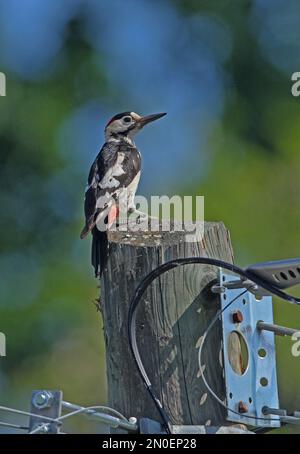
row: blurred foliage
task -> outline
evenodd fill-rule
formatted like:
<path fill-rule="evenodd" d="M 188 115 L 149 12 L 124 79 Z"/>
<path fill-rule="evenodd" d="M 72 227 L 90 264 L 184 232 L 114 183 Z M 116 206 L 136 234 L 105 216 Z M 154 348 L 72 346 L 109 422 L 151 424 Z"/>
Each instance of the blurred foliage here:
<path fill-rule="evenodd" d="M 206 220 L 223 220 L 230 230 L 237 263 L 245 265 L 256 261 L 299 256 L 300 130 L 300 101 L 290 95 L 291 73 L 300 69 L 299 55 L 292 53 L 299 30 L 292 17 L 300 17 L 300 6 L 291 0 L 285 2 L 281 20 L 282 1 L 188 0 L 163 1 L 129 0 L 124 11 L 119 1 L 105 2 L 85 1 L 47 2 L 37 11 L 35 1 L 23 2 L 23 12 L 13 11 L 15 1 L 5 2 L 0 2 L 1 19 L 0 36 L 0 69 L 7 75 L 7 96 L 0 99 L 0 138 L 1 160 L 0 175 L 1 231 L 0 254 L 0 330 L 7 335 L 7 357 L 1 359 L 0 385 L 2 403 L 27 408 L 31 390 L 35 388 L 63 388 L 67 400 L 82 404 L 104 403 L 106 396 L 104 350 L 100 317 L 92 303 L 99 292 L 89 264 L 89 243 L 80 243 L 78 235 L 82 222 L 82 198 L 89 165 L 101 144 L 101 131 L 106 119 L 103 115 L 133 108 L 142 112 L 152 111 L 154 101 L 169 112 L 169 123 L 145 133 L 144 148 L 156 147 L 158 152 L 145 157 L 144 175 L 147 186 L 141 186 L 140 193 L 158 190 L 151 171 L 160 163 L 157 175 L 162 193 L 204 194 Z M 282 407 L 300 409 L 300 397 L 297 378 L 300 371 L 300 360 L 290 355 L 290 340 L 280 339 L 278 343 L 278 369 Z M 45 7 L 49 20 L 38 32 L 48 32 L 47 39 L 35 47 L 33 40 L 25 41 L 22 48 L 13 46 L 21 42 L 25 17 L 29 24 L 36 24 L 36 13 Z M 275 308 L 276 321 L 296 327 L 300 325 L 300 314 L 295 308 L 278 302 Z M 156 16 L 159 24 L 169 21 L 168 27 L 155 29 Z M 281 30 L 287 23 L 290 31 L 283 40 Z M 50 56 L 51 40 L 59 44 Z M 266 26 L 273 32 L 268 39 L 263 31 Z M 76 422 L 75 429 L 87 429 L 82 423 Z M 126 11 L 131 15 L 121 20 Z"/>

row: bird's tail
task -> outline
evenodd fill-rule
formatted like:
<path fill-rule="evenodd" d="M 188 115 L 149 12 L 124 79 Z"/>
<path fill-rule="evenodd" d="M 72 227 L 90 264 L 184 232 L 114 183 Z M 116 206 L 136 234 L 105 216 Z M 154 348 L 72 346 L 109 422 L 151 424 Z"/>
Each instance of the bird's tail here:
<path fill-rule="evenodd" d="M 99 231 L 95 226 L 92 231 L 92 247 L 91 258 L 92 264 L 94 268 L 96 277 L 101 276 L 105 267 L 107 263 L 109 250 L 108 243 L 107 231 Z"/>

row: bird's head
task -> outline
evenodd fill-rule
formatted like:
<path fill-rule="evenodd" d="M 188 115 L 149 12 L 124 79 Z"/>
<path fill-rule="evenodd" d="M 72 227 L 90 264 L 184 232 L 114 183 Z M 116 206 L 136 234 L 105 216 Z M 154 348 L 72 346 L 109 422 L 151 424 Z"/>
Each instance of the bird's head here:
<path fill-rule="evenodd" d="M 105 128 L 105 135 L 106 141 L 113 139 L 117 139 L 122 137 L 126 137 L 130 139 L 140 130 L 147 124 L 160 118 L 167 114 L 165 113 L 152 114 L 145 116 L 141 116 L 136 113 L 132 112 L 124 112 L 114 116 L 107 124 Z"/>

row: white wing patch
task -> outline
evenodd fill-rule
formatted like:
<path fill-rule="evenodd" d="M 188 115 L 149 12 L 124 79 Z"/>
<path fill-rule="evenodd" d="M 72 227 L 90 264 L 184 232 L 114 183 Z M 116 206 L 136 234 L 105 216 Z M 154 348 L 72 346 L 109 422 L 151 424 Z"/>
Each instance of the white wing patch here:
<path fill-rule="evenodd" d="M 97 201 L 96 207 L 102 210 L 99 214 L 97 218 L 96 225 L 99 231 L 103 231 L 104 221 L 114 203 L 118 205 L 121 210 L 126 210 L 135 209 L 135 205 L 134 201 L 135 195 L 139 181 L 140 177 L 140 172 L 139 172 L 132 181 L 127 188 L 122 188 L 116 189 L 113 194 L 106 192 L 104 196 L 100 197 Z"/>
<path fill-rule="evenodd" d="M 119 152 L 118 155 L 116 163 L 109 169 L 108 170 L 101 181 L 99 185 L 101 189 L 110 188 L 117 188 L 120 184 L 120 183 L 115 177 L 125 174 L 125 172 L 122 166 L 125 157 L 125 153 Z"/>

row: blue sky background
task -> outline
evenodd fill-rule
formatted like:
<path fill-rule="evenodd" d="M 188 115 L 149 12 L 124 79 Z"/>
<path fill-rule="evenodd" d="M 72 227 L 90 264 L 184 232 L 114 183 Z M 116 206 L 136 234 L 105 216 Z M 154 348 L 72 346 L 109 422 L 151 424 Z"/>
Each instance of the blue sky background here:
<path fill-rule="evenodd" d="M 218 18 L 201 15 L 190 18 L 181 17 L 169 1 L 155 2 L 134 0 L 97 2 L 92 0 L 83 2 L 76 0 L 62 2 L 55 0 L 24 0 L 20 2 L 13 0 L 9 2 L 1 2 L 1 61 L 5 68 L 22 79 L 35 82 L 43 81 L 62 69 L 66 63 L 63 49 L 65 29 L 69 20 L 79 15 L 83 21 L 83 38 L 95 51 L 94 57 L 95 64 L 101 66 L 105 60 L 107 82 L 112 92 L 112 99 L 96 99 L 82 103 L 66 118 L 57 134 L 57 144 L 63 156 L 75 165 L 88 167 L 103 142 L 103 128 L 112 114 L 129 109 L 143 113 L 162 111 L 167 111 L 169 116 L 162 122 L 144 131 L 137 141 L 143 155 L 144 176 L 141 185 L 141 192 L 161 191 L 166 192 L 171 185 L 175 190 L 179 179 L 180 185 L 193 178 L 198 178 L 205 170 L 208 158 L 205 154 L 206 139 L 212 122 L 217 120 L 222 113 L 224 98 L 224 82 L 230 83 L 229 77 L 221 66 L 229 56 L 232 48 L 232 40 L 229 28 Z M 196 149 L 202 149 L 202 157 L 192 160 Z M 152 177 L 155 172 L 156 178 L 155 185 Z"/>
<path fill-rule="evenodd" d="M 63 156 L 79 167 L 88 167 L 101 145 L 103 140 L 102 131 L 106 122 L 114 113 L 128 109 L 144 113 L 160 111 L 167 111 L 169 115 L 165 120 L 144 131 L 137 141 L 143 153 L 144 175 L 141 184 L 141 191 L 146 192 L 174 190 L 192 179 L 200 179 L 210 162 L 210 157 L 207 140 L 213 125 L 220 120 L 224 107 L 224 99 L 229 89 L 234 91 L 233 80 L 226 68 L 226 63 L 232 54 L 233 42 L 232 30 L 220 16 L 205 13 L 189 16 L 180 14 L 172 1 L 115 0 L 111 1 L 83 0 L 43 0 L 10 0 L 9 2 L 1 1 L 0 32 L 1 39 L 0 60 L 3 68 L 23 80 L 35 82 L 44 81 L 63 70 L 67 58 L 64 52 L 64 43 L 68 21 L 79 17 L 82 22 L 82 37 L 94 50 L 93 62 L 101 67 L 105 61 L 106 80 L 112 94 L 111 98 L 83 101 L 65 120 L 57 133 L 57 144 Z M 249 16 L 249 22 L 262 54 L 275 68 L 284 71 L 292 71 L 299 59 L 299 9 L 296 1 L 268 0 L 255 0 Z M 153 185 L 153 172 L 157 177 Z"/>

